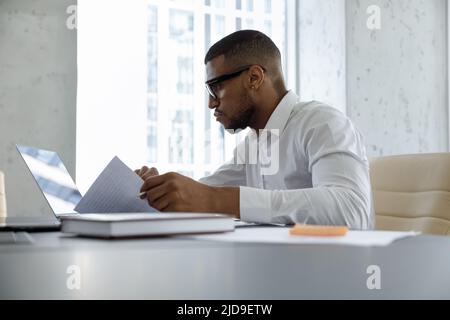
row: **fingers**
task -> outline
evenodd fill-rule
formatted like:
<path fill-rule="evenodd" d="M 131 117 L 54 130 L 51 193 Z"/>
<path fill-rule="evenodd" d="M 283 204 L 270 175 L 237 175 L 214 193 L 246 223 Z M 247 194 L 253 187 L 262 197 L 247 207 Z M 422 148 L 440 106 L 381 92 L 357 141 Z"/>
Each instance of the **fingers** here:
<path fill-rule="evenodd" d="M 152 167 L 152 168 L 147 171 L 142 175 L 141 176 L 142 179 L 145 180 L 150 177 L 154 176 L 158 176 L 159 174 L 157 170 L 157 169 Z"/>
<path fill-rule="evenodd" d="M 177 203 L 175 194 L 173 193 L 168 193 L 161 197 L 157 200 L 152 203 L 151 206 L 156 209 L 163 212 L 180 212 L 187 211 L 184 207 Z"/>
<path fill-rule="evenodd" d="M 145 179 L 143 184 L 140 190 L 140 192 L 146 192 L 150 190 L 152 188 L 162 184 L 163 183 L 167 180 L 167 174 L 165 174 L 163 175 L 149 176 Z"/>
<path fill-rule="evenodd" d="M 140 169 L 138 169 L 134 171 L 135 173 L 141 177 L 150 169 L 146 166 L 144 166 Z"/>
<path fill-rule="evenodd" d="M 159 211 L 163 211 L 168 208 L 170 203 L 166 196 L 161 198 L 151 204 L 150 205 L 154 208 Z"/>
<path fill-rule="evenodd" d="M 147 177 L 152 176 L 159 175 L 159 173 L 157 169 L 153 167 L 151 168 L 146 167 L 148 166 L 144 166 L 140 169 L 133 171 L 138 175 L 143 179 L 144 179 Z"/>
<path fill-rule="evenodd" d="M 163 196 L 168 192 L 167 187 L 165 184 L 162 184 L 162 185 L 155 187 L 142 194 L 140 197 L 142 199 L 147 199 L 150 205 L 157 200 Z"/>

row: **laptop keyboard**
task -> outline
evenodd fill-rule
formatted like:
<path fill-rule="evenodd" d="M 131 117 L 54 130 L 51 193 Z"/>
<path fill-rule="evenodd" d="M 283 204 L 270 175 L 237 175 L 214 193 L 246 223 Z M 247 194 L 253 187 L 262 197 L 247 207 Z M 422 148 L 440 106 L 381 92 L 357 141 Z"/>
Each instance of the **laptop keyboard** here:
<path fill-rule="evenodd" d="M 0 232 L 0 245 L 9 244 L 31 244 L 35 241 L 34 240 L 30 234 L 26 232 Z"/>

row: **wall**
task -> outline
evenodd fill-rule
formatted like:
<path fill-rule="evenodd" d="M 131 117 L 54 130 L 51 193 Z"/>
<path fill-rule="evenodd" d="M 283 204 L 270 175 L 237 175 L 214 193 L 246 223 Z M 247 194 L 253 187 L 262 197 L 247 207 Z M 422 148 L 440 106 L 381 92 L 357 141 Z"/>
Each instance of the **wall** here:
<path fill-rule="evenodd" d="M 6 191 L 9 216 L 32 214 L 52 214 L 15 149 L 15 143 L 35 146 L 58 151 L 73 177 L 75 174 L 75 160 L 76 78 L 76 31 L 69 30 L 66 26 L 66 21 L 69 16 L 65 11 L 69 5 L 76 4 L 76 0 L 37 0 L 33 1 L 15 0 L 0 0 L 0 169 L 6 173 Z"/>
<path fill-rule="evenodd" d="M 299 82 L 301 99 L 305 101 L 314 100 L 318 100 L 327 103 L 336 108 L 344 112 L 346 111 L 346 68 L 345 64 L 346 58 L 345 47 L 345 0 L 299 0 L 299 17 L 300 21 L 299 36 L 300 49 L 299 58 L 300 75 Z"/>
<path fill-rule="evenodd" d="M 365 135 L 369 155 L 378 156 L 394 154 L 448 151 L 448 140 L 447 63 L 447 9 L 445 0 L 347 0 L 346 6 L 347 26 L 347 110 L 349 115 Z M 368 30 L 366 23 L 369 16 L 366 11 L 370 5 L 377 5 L 381 10 L 381 30 Z"/>

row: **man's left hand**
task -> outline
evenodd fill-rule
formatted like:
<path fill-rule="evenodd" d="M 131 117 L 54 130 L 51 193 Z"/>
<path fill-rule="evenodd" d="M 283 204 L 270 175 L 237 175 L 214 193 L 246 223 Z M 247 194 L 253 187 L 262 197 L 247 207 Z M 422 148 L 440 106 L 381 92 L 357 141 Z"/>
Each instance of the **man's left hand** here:
<path fill-rule="evenodd" d="M 149 204 L 154 208 L 160 211 L 187 212 L 215 212 L 214 203 L 215 192 L 214 188 L 201 183 L 177 173 L 170 172 L 162 175 L 146 177 L 140 192 L 146 192 L 141 196 L 142 200 L 146 198 Z"/>

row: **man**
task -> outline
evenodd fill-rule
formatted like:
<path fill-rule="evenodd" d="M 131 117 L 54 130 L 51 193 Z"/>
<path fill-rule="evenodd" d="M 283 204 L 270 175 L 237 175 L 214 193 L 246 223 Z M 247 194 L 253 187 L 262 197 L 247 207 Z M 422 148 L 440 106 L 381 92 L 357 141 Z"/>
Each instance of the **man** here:
<path fill-rule="evenodd" d="M 217 119 L 226 129 L 238 130 L 250 127 L 252 131 L 243 143 L 256 142 L 258 158 L 256 162 L 238 161 L 243 156 L 239 146 L 235 151 L 234 159 L 220 167 L 214 174 L 196 181 L 176 173 L 158 174 L 157 169 L 144 167 L 136 171 L 145 181 L 141 190 L 151 206 L 161 211 L 206 212 L 226 213 L 246 221 L 269 223 L 301 223 L 331 225 L 345 225 L 355 229 L 369 229 L 373 227 L 373 215 L 368 163 L 362 137 L 349 119 L 337 110 L 318 102 L 301 103 L 293 92 L 286 90 L 282 72 L 280 52 L 271 39 L 257 31 L 245 30 L 236 32 L 222 39 L 211 47 L 205 57 L 207 80 L 206 84 L 209 95 L 209 105 Z M 276 171 L 265 174 L 260 155 L 268 150 L 260 150 L 263 130 L 271 132 L 268 145 L 276 145 Z"/>

